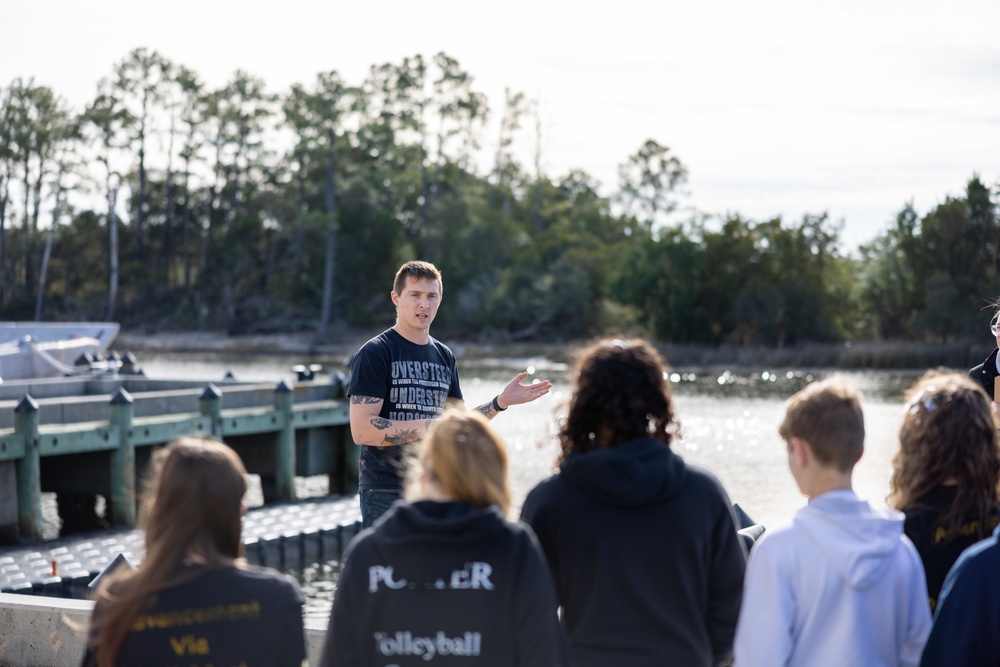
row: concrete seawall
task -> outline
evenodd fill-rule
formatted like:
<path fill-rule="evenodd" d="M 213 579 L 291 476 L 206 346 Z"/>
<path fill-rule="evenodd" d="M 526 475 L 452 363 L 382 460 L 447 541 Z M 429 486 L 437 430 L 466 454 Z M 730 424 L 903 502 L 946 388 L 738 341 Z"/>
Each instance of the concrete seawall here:
<path fill-rule="evenodd" d="M 84 653 L 87 629 L 93 602 L 87 601 L 0 593 L 0 667 L 78 667 Z M 326 621 L 306 620 L 307 651 L 310 665 L 317 665 L 326 631 Z"/>

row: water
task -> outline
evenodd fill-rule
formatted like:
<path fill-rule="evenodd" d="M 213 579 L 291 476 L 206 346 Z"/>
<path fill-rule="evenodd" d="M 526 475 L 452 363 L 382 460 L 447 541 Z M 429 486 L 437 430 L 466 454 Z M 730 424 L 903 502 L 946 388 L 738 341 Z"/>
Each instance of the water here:
<path fill-rule="evenodd" d="M 828 377 L 832 372 L 796 372 L 763 370 L 755 372 L 677 372 L 672 375 L 677 411 L 681 424 L 681 438 L 673 444 L 674 450 L 688 462 L 710 470 L 720 479 L 733 500 L 758 522 L 770 527 L 788 520 L 806 503 L 787 469 L 785 446 L 777 433 L 786 398 L 813 380 Z M 518 371 L 528 369 L 532 378 L 548 379 L 555 385 L 549 395 L 533 403 L 513 407 L 492 422 L 508 444 L 514 502 L 512 512 L 515 517 L 528 490 L 551 473 L 559 449 L 555 439 L 556 424 L 568 397 L 567 366 L 537 358 L 481 362 L 460 366 L 463 390 L 468 406 L 477 406 L 491 400 Z M 917 379 L 913 373 L 851 372 L 838 374 L 862 393 L 867 433 L 865 454 L 855 470 L 854 485 L 860 496 L 876 502 L 885 502 L 902 412 L 901 401 L 904 390 Z M 213 380 L 231 372 L 240 380 L 275 381 L 296 379 L 290 368 L 296 362 L 321 362 L 325 373 L 344 370 L 340 359 L 294 359 L 287 357 L 237 357 L 159 354 L 140 359 L 148 376 L 161 378 L 196 377 Z M 306 617 L 326 618 L 339 566 L 335 563 L 322 563 L 295 573 L 307 597 Z M 299 480 L 301 495 L 325 493 L 325 477 Z"/>

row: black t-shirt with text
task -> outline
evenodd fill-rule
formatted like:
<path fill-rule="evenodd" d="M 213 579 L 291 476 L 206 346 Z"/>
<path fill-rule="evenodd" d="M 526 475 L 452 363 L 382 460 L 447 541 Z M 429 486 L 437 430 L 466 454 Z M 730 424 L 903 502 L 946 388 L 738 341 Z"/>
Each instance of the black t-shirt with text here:
<path fill-rule="evenodd" d="M 954 500 L 956 488 L 952 486 L 943 486 L 935 489 L 915 503 L 903 509 L 905 516 L 904 531 L 914 544 L 921 558 L 924 567 L 931 611 L 935 610 L 938 597 L 949 570 L 964 550 L 973 544 L 990 535 L 1000 519 L 1000 515 L 995 512 L 990 525 L 981 527 L 975 517 L 968 516 L 960 527 L 957 535 L 950 540 L 938 523 L 942 515 Z"/>
<path fill-rule="evenodd" d="M 270 569 L 227 567 L 222 569 L 206 569 L 204 573 L 185 583 L 163 591 L 156 595 L 151 605 L 134 617 L 116 662 L 131 667 L 177 666 L 190 667 L 301 667 L 306 656 L 302 611 L 303 597 L 296 583 L 286 576 Z M 96 659 L 89 649 L 82 662 L 83 667 L 95 667 Z M 98 601 L 93 613 L 93 620 L 99 620 L 104 613 L 102 601 Z M 97 629 L 92 621 L 91 633 Z"/>
<path fill-rule="evenodd" d="M 392 328 L 366 342 L 352 360 L 348 395 L 353 396 L 369 396 L 382 399 L 383 403 L 379 416 L 391 420 L 411 421 L 433 418 L 441 412 L 449 399 L 462 399 L 455 357 L 448 347 L 433 338 L 423 345 L 412 343 Z M 359 489 L 400 489 L 402 446 L 362 446 L 359 469 Z"/>

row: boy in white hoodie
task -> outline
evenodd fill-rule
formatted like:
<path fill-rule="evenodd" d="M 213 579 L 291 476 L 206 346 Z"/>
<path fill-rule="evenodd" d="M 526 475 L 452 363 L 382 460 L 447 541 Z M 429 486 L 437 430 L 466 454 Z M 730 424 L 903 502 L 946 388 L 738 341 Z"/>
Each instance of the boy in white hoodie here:
<path fill-rule="evenodd" d="M 858 394 L 842 382 L 831 380 L 810 385 L 790 398 L 779 433 L 787 445 L 789 468 L 801 492 L 810 499 L 789 524 L 767 532 L 750 553 L 734 647 L 734 664 L 739 667 L 879 665 L 884 666 L 917 665 L 931 625 L 923 567 L 914 546 L 903 534 L 903 514 L 886 508 L 874 508 L 852 491 L 852 469 L 863 453 L 864 423 Z"/>

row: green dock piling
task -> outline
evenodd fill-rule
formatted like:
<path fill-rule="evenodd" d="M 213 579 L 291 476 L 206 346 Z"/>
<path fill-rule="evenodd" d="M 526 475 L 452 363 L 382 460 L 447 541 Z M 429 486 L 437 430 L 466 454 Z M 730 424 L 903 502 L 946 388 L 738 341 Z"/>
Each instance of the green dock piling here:
<path fill-rule="evenodd" d="M 136 495 L 135 453 L 132 424 L 134 415 L 134 404 L 131 395 L 124 389 L 120 387 L 111 398 L 109 410 L 109 422 L 117 426 L 120 437 L 119 446 L 111 451 L 110 462 L 110 471 L 111 517 L 114 524 L 119 525 L 134 526 L 136 521 Z"/>
<path fill-rule="evenodd" d="M 222 393 L 214 384 L 210 383 L 205 387 L 199 399 L 200 413 L 204 416 L 211 417 L 211 427 L 210 432 L 213 437 L 221 440 L 222 428 Z"/>
<path fill-rule="evenodd" d="M 22 539 L 39 540 L 42 536 L 41 474 L 39 440 L 39 420 L 38 403 L 27 393 L 15 408 L 15 432 L 24 438 L 24 456 L 17 461 L 16 468 L 19 528 Z"/>
<path fill-rule="evenodd" d="M 295 454 L 295 430 L 293 418 L 294 396 L 292 389 L 283 379 L 277 386 L 274 393 L 274 409 L 282 415 L 281 428 L 277 435 L 275 446 L 275 489 L 278 500 L 293 500 L 296 496 L 294 481 L 296 465 Z"/>

